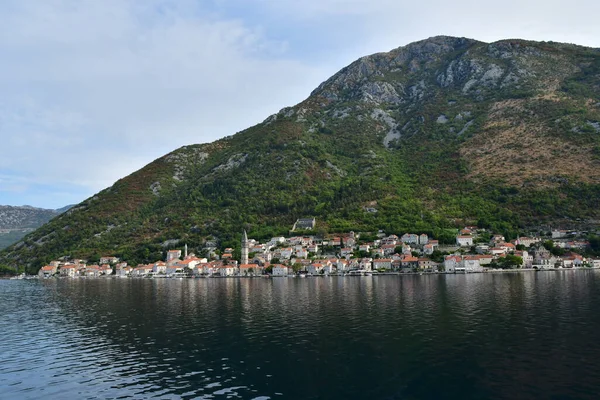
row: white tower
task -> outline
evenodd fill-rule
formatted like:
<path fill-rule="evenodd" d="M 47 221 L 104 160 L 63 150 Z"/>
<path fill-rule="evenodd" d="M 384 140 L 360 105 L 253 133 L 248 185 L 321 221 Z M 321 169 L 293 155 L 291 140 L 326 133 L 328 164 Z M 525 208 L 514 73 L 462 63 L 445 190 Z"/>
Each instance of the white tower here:
<path fill-rule="evenodd" d="M 241 264 L 248 264 L 248 250 L 249 252 L 248 244 L 248 240 L 246 231 L 244 230 L 241 243 Z"/>
<path fill-rule="evenodd" d="M 188 248 L 187 244 L 185 244 L 184 251 L 184 259 L 187 259 L 188 257 Z"/>

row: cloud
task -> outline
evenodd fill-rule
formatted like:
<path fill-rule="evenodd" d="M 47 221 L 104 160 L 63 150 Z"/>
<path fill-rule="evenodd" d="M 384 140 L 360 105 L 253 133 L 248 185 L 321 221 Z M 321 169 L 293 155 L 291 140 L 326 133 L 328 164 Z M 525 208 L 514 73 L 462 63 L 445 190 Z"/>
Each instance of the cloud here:
<path fill-rule="evenodd" d="M 0 66 L 0 89 L 4 93 L 0 102 L 0 137 L 4 147 L 11 149 L 0 161 L 0 171 L 19 170 L 13 178 L 41 183 L 71 184 L 88 187 L 91 194 L 158 157 L 182 145 L 212 141 L 253 125 L 284 106 L 302 100 L 308 93 L 306 87 L 318 84 L 321 74 L 317 69 L 285 56 L 286 41 L 270 40 L 260 26 L 249 26 L 241 20 L 218 17 L 193 1 L 161 1 L 105 0 L 101 1 L 46 0 L 9 2 L 6 11 L 0 13 L 0 53 L 7 55 Z"/>
<path fill-rule="evenodd" d="M 388 0 L 4 0 L 0 5 L 0 129 L 0 142 L 5 150 L 0 158 L 0 176 L 10 176 L 12 186 L 33 188 L 23 196 L 29 203 L 44 205 L 55 192 L 72 193 L 69 203 L 77 202 L 170 151 L 185 144 L 209 142 L 251 126 L 283 107 L 297 103 L 307 96 L 319 83 L 360 56 L 386 50 L 439 34 L 464 36 L 486 41 L 519 37 L 526 39 L 564 41 L 599 47 L 600 25 L 594 20 L 600 11 L 600 1 L 572 0 L 567 8 L 560 0 L 508 1 L 491 3 L 470 0 L 409 2 Z M 17 197 L 7 198 L 6 182 L 0 181 L 0 204 L 18 201 Z"/>

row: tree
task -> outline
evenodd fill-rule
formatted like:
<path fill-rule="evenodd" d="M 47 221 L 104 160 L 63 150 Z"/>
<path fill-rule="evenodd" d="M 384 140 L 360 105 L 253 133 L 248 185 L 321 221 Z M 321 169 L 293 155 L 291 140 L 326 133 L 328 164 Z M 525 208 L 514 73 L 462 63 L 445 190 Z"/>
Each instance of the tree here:
<path fill-rule="evenodd" d="M 268 274 L 272 274 L 273 268 L 273 266 L 271 265 L 267 266 L 265 269 L 265 273 Z"/>
<path fill-rule="evenodd" d="M 295 263 L 292 265 L 292 269 L 295 274 L 303 269 L 303 265 L 300 263 Z"/>
<path fill-rule="evenodd" d="M 508 269 L 519 268 L 523 265 L 523 261 L 522 257 L 513 255 L 511 254 L 506 255 L 506 256 L 499 258 L 498 262 L 498 266 L 503 269 Z"/>

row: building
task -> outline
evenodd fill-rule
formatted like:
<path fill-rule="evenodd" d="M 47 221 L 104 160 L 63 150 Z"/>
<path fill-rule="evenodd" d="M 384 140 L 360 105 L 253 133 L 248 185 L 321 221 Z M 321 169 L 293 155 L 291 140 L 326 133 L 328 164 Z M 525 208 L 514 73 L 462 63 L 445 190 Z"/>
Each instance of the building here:
<path fill-rule="evenodd" d="M 428 258 L 419 258 L 418 261 L 418 269 L 424 271 L 429 271 L 434 272 L 432 271 L 437 271 L 438 267 L 437 263 Z"/>
<path fill-rule="evenodd" d="M 404 243 L 409 244 L 418 244 L 419 242 L 419 237 L 417 234 L 405 233 L 401 238 L 400 240 Z"/>
<path fill-rule="evenodd" d="M 262 270 L 260 266 L 257 264 L 241 264 L 239 267 L 240 275 L 243 276 L 254 276 L 261 275 Z"/>
<path fill-rule="evenodd" d="M 298 219 L 294 225 L 294 226 L 293 230 L 300 229 L 311 230 L 315 228 L 316 224 L 316 219 L 314 218 L 300 218 L 302 219 Z"/>
<path fill-rule="evenodd" d="M 272 271 L 272 275 L 275 276 L 287 276 L 290 274 L 289 267 L 279 264 L 275 264 L 277 265 L 273 265 Z"/>
<path fill-rule="evenodd" d="M 245 229 L 243 232 L 241 243 L 241 264 L 248 264 L 249 247 L 247 234 Z"/>
<path fill-rule="evenodd" d="M 57 271 L 57 267 L 53 265 L 48 265 L 44 266 L 39 270 L 38 274 L 40 277 L 47 278 L 53 276 Z"/>
<path fill-rule="evenodd" d="M 167 257 L 166 259 L 167 263 L 171 261 L 180 259 L 181 257 L 181 250 L 169 250 L 167 253 Z"/>
<path fill-rule="evenodd" d="M 445 257 L 444 266 L 446 272 L 483 272 L 484 268 L 480 265 L 479 258 L 481 256 L 468 256 L 452 255 Z"/>
<path fill-rule="evenodd" d="M 540 242 L 542 240 L 539 238 L 519 237 L 519 238 L 515 240 L 515 245 L 524 245 L 525 247 L 529 247 Z"/>
<path fill-rule="evenodd" d="M 101 257 L 99 263 L 102 264 L 115 264 L 119 262 L 121 260 L 117 257 Z"/>
<path fill-rule="evenodd" d="M 392 269 L 392 259 L 385 259 L 381 258 L 383 259 L 377 259 L 373 260 L 373 268 L 377 270 L 380 269 L 388 270 Z"/>
<path fill-rule="evenodd" d="M 465 247 L 472 246 L 473 244 L 473 238 L 472 236 L 464 235 L 460 235 L 456 237 L 456 243 L 458 246 Z"/>

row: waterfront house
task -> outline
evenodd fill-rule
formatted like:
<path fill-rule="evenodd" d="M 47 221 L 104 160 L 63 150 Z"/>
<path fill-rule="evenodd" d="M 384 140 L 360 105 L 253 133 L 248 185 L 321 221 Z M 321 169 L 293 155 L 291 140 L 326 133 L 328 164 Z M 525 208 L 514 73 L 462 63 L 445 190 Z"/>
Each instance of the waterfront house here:
<path fill-rule="evenodd" d="M 444 268 L 446 272 L 454 272 L 459 268 L 461 267 L 462 257 L 458 255 L 449 255 L 445 257 L 444 264 Z"/>
<path fill-rule="evenodd" d="M 367 271 L 371 271 L 373 266 L 373 259 L 371 258 L 363 258 L 358 262 L 359 268 L 359 269 Z"/>
<path fill-rule="evenodd" d="M 468 255 L 463 257 L 462 262 L 462 269 L 466 272 L 483 272 L 483 267 L 480 265 L 479 256 L 476 256 Z"/>
<path fill-rule="evenodd" d="M 134 268 L 132 272 L 132 276 L 140 277 L 145 276 L 151 274 L 153 269 L 153 265 L 140 265 L 135 268 Z"/>
<path fill-rule="evenodd" d="M 239 267 L 239 271 L 241 276 L 254 276 L 261 275 L 262 271 L 262 268 L 257 264 L 241 264 Z"/>
<path fill-rule="evenodd" d="M 219 274 L 221 276 L 231 276 L 235 275 L 237 271 L 236 272 L 237 268 L 235 266 L 231 265 L 224 265 L 218 268 Z"/>
<path fill-rule="evenodd" d="M 102 273 L 102 272 L 99 265 L 89 265 L 91 266 L 87 266 L 85 272 L 85 276 L 90 277 L 99 277 Z"/>
<path fill-rule="evenodd" d="M 404 255 L 401 259 L 401 266 L 403 270 L 411 270 L 418 267 L 418 258 L 414 256 L 410 255 Z"/>
<path fill-rule="evenodd" d="M 53 276 L 57 271 L 57 267 L 53 265 L 48 265 L 44 266 L 39 270 L 38 274 L 40 277 L 47 278 Z"/>
<path fill-rule="evenodd" d="M 384 258 L 380 259 L 375 259 L 372 264 L 374 269 L 379 270 L 379 269 L 390 270 L 392 269 L 392 259 L 387 258 L 383 259 Z"/>
<path fill-rule="evenodd" d="M 324 266 L 322 263 L 313 263 L 309 265 L 307 269 L 308 273 L 313 274 L 313 275 L 320 274 L 322 270 L 323 272 Z"/>
<path fill-rule="evenodd" d="M 60 268 L 60 275 L 62 276 L 71 277 L 75 277 L 77 273 L 77 267 L 78 266 L 70 264 L 72 265 L 66 265 Z"/>
<path fill-rule="evenodd" d="M 165 262 L 159 261 L 154 264 L 152 270 L 153 274 L 160 275 L 165 275 L 167 270 L 167 266 Z"/>
<path fill-rule="evenodd" d="M 274 264 L 272 270 L 272 275 L 275 276 L 287 276 L 290 274 L 290 270 L 287 266 L 279 264 Z"/>
<path fill-rule="evenodd" d="M 430 272 L 437 271 L 438 267 L 437 263 L 428 258 L 419 258 L 418 261 L 418 269 L 422 271 L 428 271 Z"/>
<path fill-rule="evenodd" d="M 341 259 L 337 261 L 336 266 L 337 271 L 341 272 L 345 272 L 349 270 L 349 267 L 350 261 Z"/>
<path fill-rule="evenodd" d="M 104 264 L 100 266 L 99 269 L 101 275 L 112 275 L 113 271 L 113 269 L 111 266 L 107 264 Z"/>

